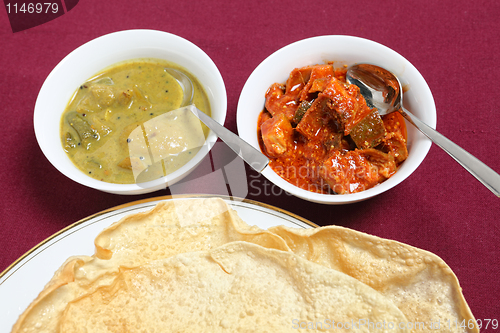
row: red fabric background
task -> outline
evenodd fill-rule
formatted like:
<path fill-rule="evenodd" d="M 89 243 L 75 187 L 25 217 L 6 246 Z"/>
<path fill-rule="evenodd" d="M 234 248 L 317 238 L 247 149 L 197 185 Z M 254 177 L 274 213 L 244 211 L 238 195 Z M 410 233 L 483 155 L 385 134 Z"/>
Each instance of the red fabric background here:
<path fill-rule="evenodd" d="M 373 1 L 326 1 L 313 3 L 266 0 L 196 1 L 153 0 L 145 2 L 126 0 L 81 0 L 70 12 L 47 23 L 13 34 L 5 10 L 0 8 L 0 110 L 3 127 L 0 133 L 1 159 L 0 190 L 0 271 L 4 270 L 21 255 L 50 235 L 80 219 L 105 209 L 136 200 L 170 194 L 167 190 L 140 196 L 124 196 L 102 193 L 79 185 L 59 173 L 44 157 L 36 142 L 33 127 L 33 110 L 39 89 L 54 66 L 73 49 L 94 38 L 114 31 L 138 28 L 156 29 L 176 34 L 193 42 L 205 51 L 216 63 L 225 81 L 228 97 L 228 114 L 225 126 L 236 132 L 236 107 L 241 89 L 253 69 L 271 53 L 292 42 L 317 35 L 340 34 L 364 37 L 386 45 L 404 56 L 418 68 L 432 89 L 437 108 L 438 130 L 499 172 L 500 168 L 500 114 L 499 109 L 500 91 L 496 86 L 500 77 L 500 1 L 443 0 Z M 269 195 L 273 187 L 262 177 L 248 170 L 248 181 L 256 180 L 247 197 L 283 208 L 321 225 L 337 224 L 379 236 L 393 239 L 434 252 L 445 260 L 458 276 L 465 296 L 477 319 L 500 319 L 500 226 L 500 200 L 439 148 L 433 146 L 424 162 L 414 174 L 396 188 L 368 201 L 344 206 L 329 206 L 310 203 L 277 191 Z M 186 186 L 185 193 L 218 193 L 211 184 L 199 184 L 195 188 Z M 224 149 L 219 145 L 213 154 L 215 163 L 223 164 Z"/>

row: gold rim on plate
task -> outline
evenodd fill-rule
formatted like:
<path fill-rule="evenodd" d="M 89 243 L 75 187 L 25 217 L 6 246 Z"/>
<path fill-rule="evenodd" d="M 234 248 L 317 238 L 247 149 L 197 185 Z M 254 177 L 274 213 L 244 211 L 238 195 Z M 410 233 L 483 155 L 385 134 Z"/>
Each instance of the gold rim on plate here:
<path fill-rule="evenodd" d="M 243 202 L 251 205 L 260 207 L 283 214 L 299 221 L 313 228 L 319 227 L 318 225 L 306 219 L 288 211 L 275 206 L 252 200 L 230 196 L 218 195 L 198 194 L 200 195 L 169 195 L 157 197 L 153 197 L 134 201 L 110 208 L 104 210 L 81 219 L 69 225 L 48 237 L 30 249 L 21 256 L 0 273 L 0 280 L 19 264 L 23 260 L 43 246 L 55 238 L 84 223 L 105 214 L 138 205 L 145 204 L 150 202 L 163 201 L 177 199 L 213 198 L 214 197 L 223 199 L 223 200 L 235 203 L 238 202 Z M 0 286 L 7 280 L 6 278 L 4 281 L 0 282 Z"/>

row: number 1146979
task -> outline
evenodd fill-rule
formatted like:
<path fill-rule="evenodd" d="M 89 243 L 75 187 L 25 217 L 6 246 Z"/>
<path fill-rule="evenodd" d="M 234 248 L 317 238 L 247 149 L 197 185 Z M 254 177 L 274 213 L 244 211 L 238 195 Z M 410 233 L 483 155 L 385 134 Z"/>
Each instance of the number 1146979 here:
<path fill-rule="evenodd" d="M 476 324 L 479 329 L 483 330 L 490 329 L 494 329 L 494 330 L 498 329 L 499 325 L 498 319 L 476 319 L 475 321 L 471 319 L 467 321 L 464 319 L 463 321 L 459 321 L 455 319 L 456 320 L 447 320 L 445 321 L 450 330 L 452 328 L 472 329 L 474 328 Z"/>
<path fill-rule="evenodd" d="M 39 2 L 34 3 L 6 3 L 6 7 L 8 14 L 45 14 L 50 13 L 54 14 L 58 13 L 60 9 L 58 3 L 46 2 L 43 3 Z"/>

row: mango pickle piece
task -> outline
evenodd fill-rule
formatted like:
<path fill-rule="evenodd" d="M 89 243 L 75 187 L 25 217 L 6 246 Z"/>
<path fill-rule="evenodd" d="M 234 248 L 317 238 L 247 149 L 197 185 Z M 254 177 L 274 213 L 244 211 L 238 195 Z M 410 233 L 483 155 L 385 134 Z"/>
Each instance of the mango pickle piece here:
<path fill-rule="evenodd" d="M 377 110 L 373 109 L 369 114 L 360 121 L 351 129 L 350 134 L 351 138 L 359 149 L 372 148 L 380 144 L 386 135 L 386 131 L 382 120 Z"/>
<path fill-rule="evenodd" d="M 314 100 L 309 101 L 307 100 L 303 100 L 299 105 L 299 106 L 296 111 L 294 116 L 293 121 L 296 124 L 298 124 L 302 119 L 307 110 L 311 107 L 314 101 Z"/>

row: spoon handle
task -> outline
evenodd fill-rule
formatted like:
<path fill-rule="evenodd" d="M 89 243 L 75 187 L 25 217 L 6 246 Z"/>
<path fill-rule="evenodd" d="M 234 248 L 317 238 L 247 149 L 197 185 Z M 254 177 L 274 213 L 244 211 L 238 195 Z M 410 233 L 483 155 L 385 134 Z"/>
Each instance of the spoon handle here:
<path fill-rule="evenodd" d="M 232 132 L 198 109 L 193 105 L 187 106 L 193 114 L 209 128 L 237 154 L 256 171 L 260 173 L 266 168 L 269 163 L 269 158 L 261 152 Z"/>
<path fill-rule="evenodd" d="M 500 197 L 500 175 L 478 159 L 456 144 L 426 124 L 405 109 L 400 109 L 400 113 L 411 123 L 433 142 L 445 151 L 467 170 L 498 197 Z"/>

